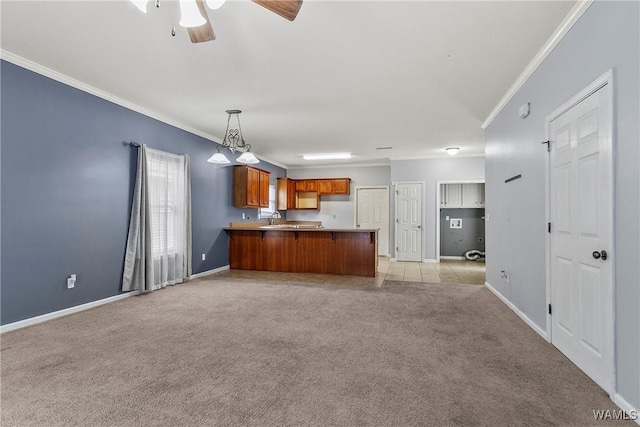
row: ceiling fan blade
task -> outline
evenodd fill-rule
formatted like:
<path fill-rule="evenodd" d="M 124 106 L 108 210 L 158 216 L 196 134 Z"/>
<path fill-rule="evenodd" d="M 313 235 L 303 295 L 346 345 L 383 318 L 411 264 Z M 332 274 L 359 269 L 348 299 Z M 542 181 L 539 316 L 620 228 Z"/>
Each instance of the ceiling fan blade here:
<path fill-rule="evenodd" d="M 211 40 L 215 40 L 215 35 L 212 28 L 210 21 L 207 14 L 202 0 L 196 0 L 199 10 L 202 15 L 206 21 L 203 25 L 196 27 L 191 27 L 187 28 L 190 38 L 192 43 L 197 43 L 206 42 Z"/>
<path fill-rule="evenodd" d="M 292 22 L 296 17 L 302 5 L 303 1 L 301 0 L 251 0 L 254 2 L 279 15 Z"/>

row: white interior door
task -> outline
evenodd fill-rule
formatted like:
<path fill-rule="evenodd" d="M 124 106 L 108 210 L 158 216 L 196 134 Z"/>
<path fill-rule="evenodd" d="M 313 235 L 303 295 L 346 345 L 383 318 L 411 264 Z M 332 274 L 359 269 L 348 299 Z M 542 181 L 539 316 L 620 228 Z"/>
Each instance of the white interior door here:
<path fill-rule="evenodd" d="M 378 229 L 378 255 L 389 256 L 389 187 L 381 187 L 379 188 L 358 188 L 356 196 L 357 200 L 356 225 L 357 228 L 372 229 Z"/>
<path fill-rule="evenodd" d="M 551 324 L 552 343 L 588 375 L 608 392 L 613 392 L 613 263 L 611 257 L 612 247 L 612 158 L 610 100 L 610 84 L 605 85 L 549 123 L 550 149 L 550 198 L 549 202 L 551 226 L 550 245 Z"/>
<path fill-rule="evenodd" d="M 422 207 L 423 187 L 422 183 L 398 183 L 396 186 L 396 257 L 398 261 L 422 261 L 422 238 L 423 234 L 422 225 Z"/>

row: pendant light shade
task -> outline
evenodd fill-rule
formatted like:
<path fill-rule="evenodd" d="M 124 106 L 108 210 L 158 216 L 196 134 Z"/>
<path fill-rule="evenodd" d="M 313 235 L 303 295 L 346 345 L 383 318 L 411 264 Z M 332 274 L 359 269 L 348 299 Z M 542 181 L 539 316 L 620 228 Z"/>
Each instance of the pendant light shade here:
<path fill-rule="evenodd" d="M 240 163 L 251 164 L 255 164 L 259 163 L 259 161 L 256 156 L 252 153 L 247 151 L 240 156 L 235 160 L 239 162 Z"/>
<path fill-rule="evenodd" d="M 181 16 L 180 25 L 184 27 L 197 27 L 202 25 L 206 23 L 205 18 L 201 14 L 199 10 L 198 6 L 195 0 L 180 0 L 180 6 Z"/>
<path fill-rule="evenodd" d="M 215 154 L 210 157 L 207 161 L 211 163 L 218 164 L 229 164 L 230 160 L 223 154 L 219 152 L 216 152 Z"/>

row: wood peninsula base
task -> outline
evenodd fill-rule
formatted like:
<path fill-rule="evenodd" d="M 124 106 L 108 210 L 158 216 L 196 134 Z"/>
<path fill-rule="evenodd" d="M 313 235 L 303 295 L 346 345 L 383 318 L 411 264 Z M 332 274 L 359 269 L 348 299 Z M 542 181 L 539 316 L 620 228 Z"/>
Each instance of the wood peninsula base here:
<path fill-rule="evenodd" d="M 319 273 L 344 275 L 377 276 L 377 230 L 309 229 L 262 229 L 258 228 L 252 229 L 225 228 L 230 237 L 230 247 L 229 264 L 231 269 L 308 273 Z"/>

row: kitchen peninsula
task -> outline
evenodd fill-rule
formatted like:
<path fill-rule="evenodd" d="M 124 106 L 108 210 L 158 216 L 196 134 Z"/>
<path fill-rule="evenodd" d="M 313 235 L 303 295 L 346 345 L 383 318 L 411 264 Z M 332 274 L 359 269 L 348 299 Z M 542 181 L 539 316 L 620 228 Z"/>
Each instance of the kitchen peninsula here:
<path fill-rule="evenodd" d="M 230 239 L 229 264 L 231 269 L 308 273 L 317 273 L 347 275 L 376 276 L 377 268 L 377 229 L 344 229 L 324 228 L 318 223 L 305 223 L 287 222 L 270 225 L 266 222 L 258 223 L 233 223 L 225 229 Z"/>

